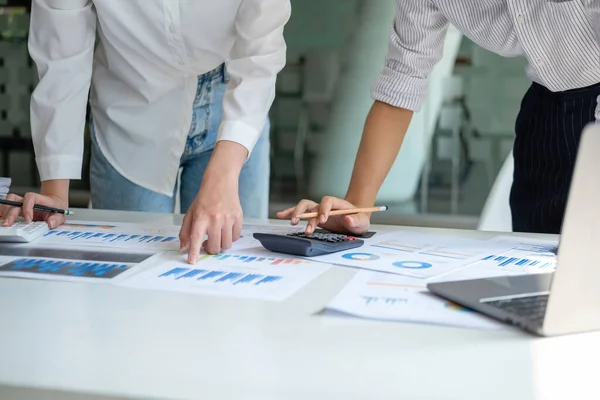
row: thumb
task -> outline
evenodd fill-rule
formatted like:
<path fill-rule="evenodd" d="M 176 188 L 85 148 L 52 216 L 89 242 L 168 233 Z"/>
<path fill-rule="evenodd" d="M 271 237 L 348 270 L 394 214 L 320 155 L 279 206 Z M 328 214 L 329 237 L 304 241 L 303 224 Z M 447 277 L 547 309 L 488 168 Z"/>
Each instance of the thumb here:
<path fill-rule="evenodd" d="M 350 227 L 356 227 L 358 223 L 356 216 L 346 216 L 345 219 L 346 224 Z"/>
<path fill-rule="evenodd" d="M 356 234 L 360 234 L 364 233 L 368 230 L 369 224 L 369 220 L 367 216 L 361 215 L 349 215 L 344 218 L 345 225 L 347 225 L 347 229 L 351 232 Z"/>
<path fill-rule="evenodd" d="M 65 219 L 63 215 L 61 214 L 51 214 L 53 215 L 49 215 L 46 221 L 50 229 L 52 229 L 56 228 L 64 223 Z"/>

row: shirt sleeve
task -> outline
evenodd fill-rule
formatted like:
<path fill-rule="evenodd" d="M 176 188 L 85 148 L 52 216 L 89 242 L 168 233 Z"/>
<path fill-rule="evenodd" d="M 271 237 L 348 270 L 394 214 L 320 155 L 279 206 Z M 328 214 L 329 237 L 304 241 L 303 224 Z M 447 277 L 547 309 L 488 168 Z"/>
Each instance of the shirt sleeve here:
<path fill-rule="evenodd" d="M 32 95 L 31 102 L 31 131 L 38 169 L 42 181 L 56 179 L 81 179 L 86 109 L 92 72 L 93 54 L 95 42 L 96 16 L 92 0 L 32 0 L 30 30 L 28 42 L 30 56 L 37 66 L 39 81 Z"/>
<path fill-rule="evenodd" d="M 290 0 L 242 0 L 235 23 L 236 35 L 230 58 L 226 63 L 227 70 L 230 77 L 230 82 L 223 101 L 223 118 L 219 131 L 218 140 L 234 141 L 243 145 L 251 152 L 266 124 L 269 111 L 275 96 L 276 77 L 285 65 L 287 49 L 283 33 L 284 26 L 290 18 L 291 9 Z"/>
<path fill-rule="evenodd" d="M 419 112 L 426 97 L 429 76 L 434 67 L 442 58 L 444 43 L 449 24 L 447 20 L 431 0 L 397 0 L 397 10 L 390 38 L 388 54 L 383 71 L 373 84 L 372 95 L 374 99 L 397 107 Z"/>

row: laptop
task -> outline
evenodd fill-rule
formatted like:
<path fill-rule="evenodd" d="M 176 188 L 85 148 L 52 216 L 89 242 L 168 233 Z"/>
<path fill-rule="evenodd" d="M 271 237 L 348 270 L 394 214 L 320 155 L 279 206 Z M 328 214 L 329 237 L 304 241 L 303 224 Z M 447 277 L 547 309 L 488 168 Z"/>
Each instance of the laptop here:
<path fill-rule="evenodd" d="M 600 330 L 600 123 L 587 126 L 583 132 L 564 219 L 557 257 L 557 267 L 554 273 L 431 283 L 427 285 L 429 292 L 496 319 L 519 327 L 531 333 L 542 336 L 554 336 Z"/>

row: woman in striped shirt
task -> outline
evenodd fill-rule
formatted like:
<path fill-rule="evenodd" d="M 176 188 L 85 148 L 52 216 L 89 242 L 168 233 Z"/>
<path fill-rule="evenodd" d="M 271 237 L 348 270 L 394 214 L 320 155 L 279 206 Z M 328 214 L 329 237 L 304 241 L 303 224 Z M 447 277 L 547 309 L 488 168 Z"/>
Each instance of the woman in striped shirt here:
<path fill-rule="evenodd" d="M 309 221 L 306 231 L 311 232 L 317 225 L 335 231 L 365 232 L 369 225 L 369 216 L 364 214 L 328 218 L 330 210 L 374 205 L 378 192 L 398 153 L 413 114 L 420 109 L 425 99 L 430 72 L 442 56 L 445 34 L 450 23 L 481 47 L 506 57 L 524 56 L 528 61 L 527 74 L 533 82 L 523 100 L 517 121 L 514 148 L 514 181 L 510 196 L 513 230 L 519 232 L 556 233 L 560 231 L 582 129 L 600 116 L 600 0 L 482 0 L 475 2 L 464 0 L 399 0 L 390 42 L 390 51 L 382 73 L 374 84 L 372 94 L 375 102 L 368 116 L 350 185 L 345 199 L 327 197 L 318 204 L 307 199 L 278 215 L 282 218 L 292 218 L 293 225 L 299 222 L 294 216 L 309 210 L 319 210 L 320 218 Z"/>

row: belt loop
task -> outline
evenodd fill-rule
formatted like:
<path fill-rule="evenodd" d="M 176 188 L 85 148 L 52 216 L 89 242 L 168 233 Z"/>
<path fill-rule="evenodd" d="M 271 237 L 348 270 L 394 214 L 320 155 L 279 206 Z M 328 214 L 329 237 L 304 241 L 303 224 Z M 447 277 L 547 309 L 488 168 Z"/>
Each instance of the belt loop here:
<path fill-rule="evenodd" d="M 229 74 L 227 70 L 226 63 L 223 63 L 222 66 L 222 70 L 223 82 L 227 84 L 230 82 L 230 78 Z"/>

